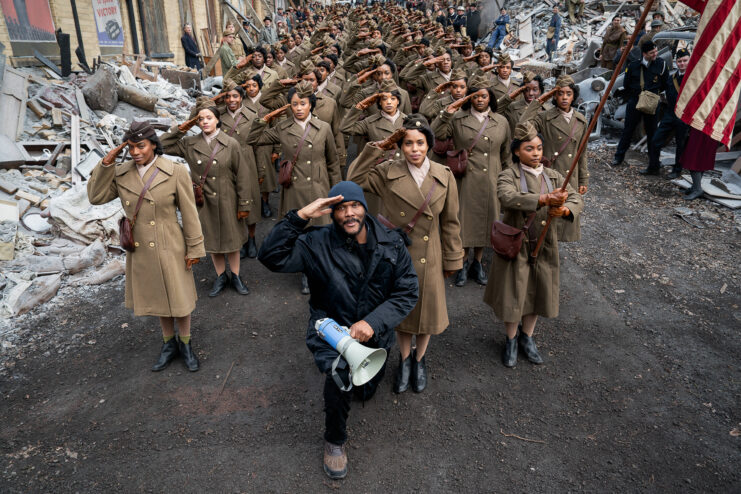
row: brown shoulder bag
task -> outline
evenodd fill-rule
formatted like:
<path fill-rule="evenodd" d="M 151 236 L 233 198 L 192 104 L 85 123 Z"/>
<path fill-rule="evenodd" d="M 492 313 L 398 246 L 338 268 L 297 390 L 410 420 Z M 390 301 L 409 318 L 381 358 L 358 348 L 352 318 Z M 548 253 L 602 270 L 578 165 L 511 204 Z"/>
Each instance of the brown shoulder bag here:
<path fill-rule="evenodd" d="M 120 244 L 123 249 L 129 252 L 135 252 L 135 245 L 133 233 L 133 230 L 137 215 L 143 202 L 145 195 L 159 171 L 159 168 L 155 167 L 155 169 L 142 190 L 139 196 L 132 219 L 130 220 L 124 215 L 119 221 L 119 228 Z"/>
<path fill-rule="evenodd" d="M 291 187 L 292 183 L 292 171 L 294 166 L 298 159 L 301 150 L 310 129 L 310 123 L 307 121 L 304 133 L 299 143 L 293 160 L 284 160 L 280 162 L 279 169 L 278 183 L 283 187 L 287 189 Z"/>
<path fill-rule="evenodd" d="M 488 124 L 489 120 L 488 115 L 484 120 L 483 124 L 468 150 L 463 149 L 447 151 L 446 156 L 446 164 L 457 178 L 463 177 L 466 174 L 468 157 L 473 150 L 478 141 L 482 135 Z"/>
<path fill-rule="evenodd" d="M 505 259 L 512 260 L 516 259 L 521 249 L 523 240 L 526 234 L 530 243 L 530 234 L 529 230 L 535 218 L 536 212 L 528 213 L 524 226 L 520 229 L 509 225 L 499 220 L 493 222 L 491 230 L 490 238 L 493 250 L 499 255 Z M 521 163 L 520 165 L 520 176 L 521 192 L 527 193 L 528 189 Z M 548 192 L 552 192 L 553 188 L 551 182 L 541 174 L 541 180 L 545 182 Z"/>

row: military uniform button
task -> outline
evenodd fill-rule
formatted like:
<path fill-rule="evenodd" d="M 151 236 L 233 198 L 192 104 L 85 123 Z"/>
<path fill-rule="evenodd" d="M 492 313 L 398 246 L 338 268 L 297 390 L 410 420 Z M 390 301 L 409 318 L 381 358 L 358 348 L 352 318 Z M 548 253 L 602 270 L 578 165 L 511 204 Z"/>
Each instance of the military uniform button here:
<path fill-rule="evenodd" d="M 213 192 L 212 195 L 215 196 L 216 194 L 216 192 Z"/>
<path fill-rule="evenodd" d="M 135 247 L 139 247 L 140 243 L 139 245 L 139 242 L 135 242 Z"/>
<path fill-rule="evenodd" d="M 125 205 L 128 205 L 126 206 L 130 205 L 130 203 L 127 199 L 127 201 L 125 201 Z"/>
<path fill-rule="evenodd" d="M 154 221 L 150 221 L 150 225 L 153 226 L 155 225 L 155 222 Z"/>
<path fill-rule="evenodd" d="M 311 179 L 311 177 L 307 177 L 307 181 L 310 181 Z"/>
<path fill-rule="evenodd" d="M 488 154 L 486 151 L 484 154 L 485 157 L 489 155 Z"/>
<path fill-rule="evenodd" d="M 486 172 L 487 172 L 487 168 L 483 168 L 483 171 Z"/>
<path fill-rule="evenodd" d="M 201 165 L 199 164 L 202 164 L 202 162 L 203 161 L 199 160 L 198 159 L 197 164 Z"/>
<path fill-rule="evenodd" d="M 308 147 L 311 148 L 314 146 L 312 144 L 308 144 Z"/>
<path fill-rule="evenodd" d="M 434 218 L 430 215 L 428 215 L 427 218 L 428 220 L 432 220 Z"/>
<path fill-rule="evenodd" d="M 217 162 L 217 160 L 213 160 L 213 161 L 214 166 Z"/>
<path fill-rule="evenodd" d="M 306 163 L 308 164 L 311 164 L 311 161 L 309 160 L 308 159 Z"/>
<path fill-rule="evenodd" d="M 426 263 L 426 259 L 425 258 L 421 258 L 423 259 L 420 259 L 420 263 L 424 264 Z"/>
<path fill-rule="evenodd" d="M 150 248 L 153 248 L 155 246 L 154 242 L 150 242 L 149 245 Z"/>
<path fill-rule="evenodd" d="M 212 180 L 216 180 L 214 179 L 217 177 L 213 176 L 211 178 Z"/>
<path fill-rule="evenodd" d="M 425 235 L 423 238 L 423 239 L 425 242 L 429 241 L 429 236 Z"/>
<path fill-rule="evenodd" d="M 400 154 L 397 152 L 395 155 L 397 158 L 400 157 Z"/>
<path fill-rule="evenodd" d="M 562 140 L 562 136 L 560 136 L 559 135 L 558 140 Z"/>
<path fill-rule="evenodd" d="M 486 136 L 484 136 L 484 140 L 488 140 L 487 141 L 490 139 Z"/>
<path fill-rule="evenodd" d="M 150 201 L 150 205 L 154 205 L 155 204 L 154 201 Z"/>
<path fill-rule="evenodd" d="M 544 219 L 542 222 L 541 220 L 541 225 L 544 226 L 546 225 L 546 221 Z"/>
<path fill-rule="evenodd" d="M 400 216 L 403 217 L 405 217 L 405 212 L 401 211 L 403 212 L 400 212 Z"/>

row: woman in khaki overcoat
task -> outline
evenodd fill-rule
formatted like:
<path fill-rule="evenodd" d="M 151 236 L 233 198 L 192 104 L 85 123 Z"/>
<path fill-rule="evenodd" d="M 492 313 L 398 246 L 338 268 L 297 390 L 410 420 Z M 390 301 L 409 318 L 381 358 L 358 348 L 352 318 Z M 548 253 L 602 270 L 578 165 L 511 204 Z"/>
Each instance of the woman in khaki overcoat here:
<path fill-rule="evenodd" d="M 492 223 L 499 219 L 500 209 L 497 197 L 497 178 L 500 172 L 511 164 L 510 142 L 511 138 L 509 127 L 504 117 L 496 113 L 496 101 L 485 77 L 477 74 L 469 82 L 467 96 L 449 105 L 444 112 L 433 121 L 432 128 L 437 139 L 453 138 L 453 149 L 469 151 L 466 174 L 461 178 L 459 192 L 461 235 L 464 249 L 473 248 L 473 259 L 470 264 L 467 259 L 455 280 L 456 286 L 464 286 L 469 275 L 480 285 L 486 285 L 488 280 L 481 263 L 484 247 L 490 246 L 490 234 Z"/>
<path fill-rule="evenodd" d="M 213 297 L 219 294 L 229 282 L 226 270 L 226 259 L 232 272 L 231 284 L 238 293 L 246 296 L 249 292 L 239 275 L 240 261 L 239 250 L 247 240 L 246 219 L 254 208 L 256 199 L 253 195 L 253 187 L 250 183 L 250 171 L 238 142 L 220 129 L 220 111 L 210 101 L 199 108 L 196 116 L 162 135 L 162 143 L 167 154 L 183 157 L 188 162 L 193 183 L 200 183 L 208 162 L 213 162 L 203 183 L 204 205 L 198 209 L 205 240 L 206 251 L 210 254 L 217 276 L 209 296 Z M 185 135 L 197 122 L 202 134 L 190 136 Z"/>
<path fill-rule="evenodd" d="M 543 136 L 544 157 L 551 162 L 550 166 L 565 176 L 568 172 L 581 141 L 586 133 L 588 125 L 586 118 L 572 107 L 579 95 L 579 89 L 569 75 L 563 75 L 558 78 L 555 88 L 532 101 L 522 116 L 520 121 L 530 121 Z M 559 241 L 572 242 L 581 240 L 580 221 L 578 216 L 574 222 L 565 221 L 558 219 L 553 222 L 557 229 Z M 578 186 L 578 191 L 582 196 L 587 193 L 589 174 L 587 167 L 586 153 L 583 153 L 569 182 Z M 544 102 L 547 101 L 553 97 L 554 107 L 546 111 L 541 111 Z"/>
<path fill-rule="evenodd" d="M 420 392 L 425 388 L 427 380 L 424 356 L 432 335 L 443 333 L 449 324 L 446 303 L 444 277 L 462 268 L 463 252 L 460 235 L 458 194 L 455 179 L 448 168 L 427 158 L 427 152 L 434 142 L 433 134 L 422 114 L 408 116 L 402 128 L 381 142 L 367 144 L 358 158 L 348 172 L 348 179 L 356 182 L 366 191 L 379 195 L 383 203 L 382 222 L 404 228 L 413 220 L 431 192 L 431 197 L 408 234 L 411 241 L 409 249 L 419 280 L 419 300 L 413 311 L 396 329 L 401 355 L 401 361 L 394 388 L 397 393 L 405 391 L 411 378 L 414 391 Z M 377 165 L 378 160 L 396 145 L 398 140 L 403 156 Z M 411 342 L 416 334 L 416 349 L 412 359 Z"/>
<path fill-rule="evenodd" d="M 290 103 L 253 122 L 247 141 L 252 146 L 269 146 L 280 143 L 282 151 L 282 160 L 293 161 L 296 157 L 290 187 L 281 187 L 280 196 L 280 215 L 283 216 L 292 209 L 300 209 L 320 197 L 326 197 L 330 188 L 341 180 L 340 165 L 335 145 L 335 139 L 329 125 L 311 114 L 317 101 L 312 82 L 302 81 L 288 91 L 287 98 Z M 268 124 L 287 111 L 290 107 L 289 118 L 268 129 Z M 312 220 L 312 224 L 328 224 L 332 220 L 326 216 Z M 308 282 L 304 276 L 302 280 L 302 293 L 308 294 Z M 298 146 L 305 134 L 305 140 L 299 151 Z"/>
<path fill-rule="evenodd" d="M 103 204 L 120 197 L 125 215 L 134 222 L 133 235 L 136 249 L 126 255 L 125 304 L 138 316 L 159 316 L 164 342 L 158 361 L 152 370 L 159 371 L 165 368 L 178 354 L 182 354 L 189 370 L 198 371 L 199 364 L 190 344 L 191 315 L 197 299 L 191 266 L 205 255 L 204 240 L 193 196 L 190 176 L 186 168 L 160 156 L 163 150 L 154 130 L 148 123 L 134 123 L 124 137 L 123 143 L 108 154 L 94 169 L 86 187 L 91 204 Z M 116 157 L 127 145 L 133 159 L 113 167 Z M 134 215 L 140 195 L 149 179 L 152 179 L 138 213 Z M 181 213 L 182 226 L 178 223 L 176 211 Z M 175 322 L 177 322 L 179 338 L 175 338 Z"/>
<path fill-rule="evenodd" d="M 559 310 L 559 264 L 557 231 L 551 225 L 534 264 L 529 262 L 530 251 L 527 236 L 523 241 L 520 252 L 513 261 L 494 254 L 490 272 L 493 279 L 487 286 L 483 301 L 493 308 L 497 318 L 504 322 L 507 335 L 503 356 L 504 366 L 512 367 L 516 364 L 518 347 L 518 323 L 522 325 L 519 342 L 529 361 L 538 364 L 543 362 L 532 337 L 538 316 L 557 317 Z M 530 214 L 535 213 L 530 229 L 530 237 L 534 246 L 549 215 L 570 222 L 581 213 L 583 205 L 581 197 L 569 184 L 565 193 L 557 189 L 563 184 L 564 178 L 558 171 L 542 166 L 543 147 L 541 138 L 533 126 L 528 122 L 518 124 L 512 146 L 514 164 L 500 173 L 498 180 L 498 195 L 503 211 L 503 222 L 515 228 L 522 228 Z M 527 192 L 523 191 L 522 182 L 526 184 Z"/>
<path fill-rule="evenodd" d="M 260 182 L 257 169 L 255 153 L 253 147 L 246 143 L 247 136 L 253 119 L 257 118 L 257 113 L 243 105 L 243 101 L 246 95 L 244 89 L 231 81 L 226 81 L 222 90 L 223 98 L 225 105 L 224 110 L 221 115 L 222 130 L 239 142 L 251 189 L 251 196 L 255 198 L 260 197 Z M 260 217 L 256 213 L 248 216 L 246 220 L 248 229 L 248 241 L 240 248 L 240 258 L 249 257 L 254 259 L 257 255 L 257 250 L 255 238 L 256 225 Z"/>
<path fill-rule="evenodd" d="M 373 142 L 383 140 L 401 127 L 406 115 L 398 109 L 401 97 L 398 86 L 390 79 L 382 82 L 378 93 L 368 97 L 352 107 L 345 116 L 340 127 L 343 134 L 357 136 L 363 139 L 364 143 L 369 141 Z M 367 192 L 365 196 L 369 214 L 375 215 L 381 211 L 381 203 L 379 198 L 374 194 Z M 401 156 L 397 148 L 390 151 L 379 160 L 390 159 Z M 380 113 L 373 114 L 368 112 L 369 107 L 380 108 Z"/>

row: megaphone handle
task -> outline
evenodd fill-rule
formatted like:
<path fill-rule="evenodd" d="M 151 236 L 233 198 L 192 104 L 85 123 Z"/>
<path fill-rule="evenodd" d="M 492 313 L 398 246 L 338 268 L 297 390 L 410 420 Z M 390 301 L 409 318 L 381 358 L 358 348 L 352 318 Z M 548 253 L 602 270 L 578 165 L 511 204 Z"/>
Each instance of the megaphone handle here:
<path fill-rule="evenodd" d="M 331 371 L 331 375 L 335 383 L 341 391 L 345 392 L 350 391 L 353 387 L 351 376 L 351 369 L 349 376 L 349 385 L 345 386 L 336 370 L 337 367 L 341 358 L 341 355 L 338 355 L 332 364 Z"/>

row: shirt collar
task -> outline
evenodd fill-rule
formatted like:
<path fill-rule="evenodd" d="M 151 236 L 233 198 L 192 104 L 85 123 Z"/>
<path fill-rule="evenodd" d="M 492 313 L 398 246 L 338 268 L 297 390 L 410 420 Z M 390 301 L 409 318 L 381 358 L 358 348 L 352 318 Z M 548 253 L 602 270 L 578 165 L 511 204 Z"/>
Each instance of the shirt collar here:
<path fill-rule="evenodd" d="M 202 134 L 208 145 L 217 137 L 220 131 L 218 128 L 209 136 L 202 132 Z"/>
<path fill-rule="evenodd" d="M 251 102 L 256 104 L 258 102 L 261 97 L 261 92 L 260 90 L 254 98 L 250 98 Z"/>
<path fill-rule="evenodd" d="M 311 116 L 310 115 L 303 121 L 301 121 L 295 118 L 295 115 L 294 118 L 294 122 L 298 124 L 301 128 L 305 130 L 306 128 L 306 126 L 310 120 Z"/>
<path fill-rule="evenodd" d="M 476 111 L 472 106 L 470 109 L 471 115 L 472 115 L 477 118 L 478 122 L 483 122 L 486 118 L 488 115 L 488 111 L 484 112 L 480 112 Z"/>
<path fill-rule="evenodd" d="M 430 163 L 429 158 L 425 157 L 423 164 L 419 168 L 407 161 L 406 163 L 411 175 L 418 187 L 421 187 L 422 183 L 429 172 L 431 166 Z"/>
<path fill-rule="evenodd" d="M 393 115 L 389 115 L 386 113 L 382 111 L 380 112 L 382 116 L 393 123 L 397 120 L 400 114 L 400 112 L 397 107 L 397 112 Z"/>

